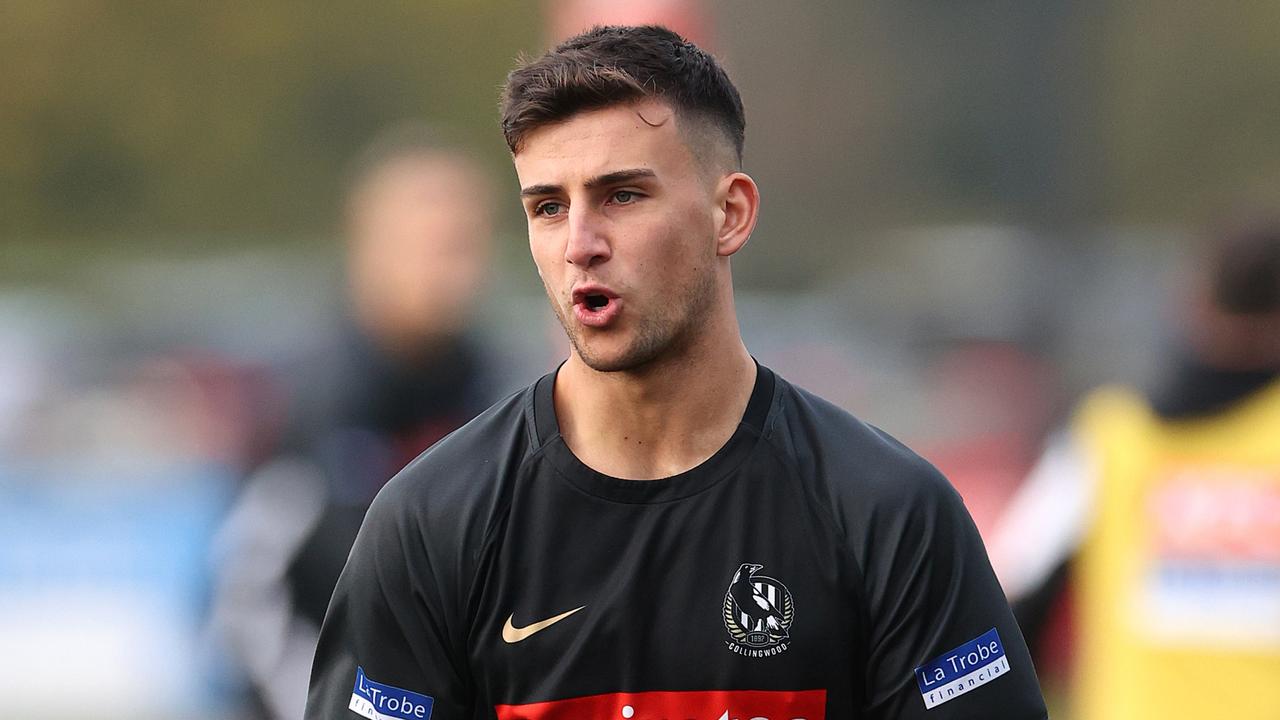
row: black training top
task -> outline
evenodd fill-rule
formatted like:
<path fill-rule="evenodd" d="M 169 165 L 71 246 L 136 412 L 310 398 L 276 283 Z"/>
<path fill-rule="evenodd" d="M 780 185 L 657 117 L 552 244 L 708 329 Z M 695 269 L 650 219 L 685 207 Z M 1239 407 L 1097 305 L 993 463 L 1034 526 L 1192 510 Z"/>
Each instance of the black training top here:
<path fill-rule="evenodd" d="M 746 413 L 731 439 L 705 463 L 672 478 L 637 482 L 602 475 L 577 460 L 560 435 L 552 401 L 554 373 L 495 406 L 424 453 L 381 490 L 366 518 L 326 615 L 313 668 L 306 718 L 481 718 L 555 720 L 713 720 L 853 718 L 1046 718 L 1032 662 L 960 497 L 934 468 L 889 436 L 760 367 Z"/>

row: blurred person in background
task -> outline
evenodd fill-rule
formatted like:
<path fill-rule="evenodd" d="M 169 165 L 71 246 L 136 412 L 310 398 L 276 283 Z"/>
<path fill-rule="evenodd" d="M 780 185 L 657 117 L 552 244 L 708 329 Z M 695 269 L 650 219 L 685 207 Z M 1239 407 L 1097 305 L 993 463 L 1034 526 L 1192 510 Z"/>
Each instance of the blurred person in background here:
<path fill-rule="evenodd" d="M 371 144 L 356 162 L 345 205 L 347 316 L 333 346 L 280 373 L 287 397 L 288 418 L 277 450 L 250 475 L 239 500 L 222 531 L 217 549 L 220 573 L 213 621 L 252 682 L 261 712 L 273 718 L 301 718 L 315 640 L 331 594 L 369 503 L 385 482 L 416 455 L 495 400 L 494 366 L 469 328 L 489 264 L 491 240 L 489 185 L 476 163 L 464 152 L 442 145 L 427 128 L 409 124 L 390 130 Z"/>
<path fill-rule="evenodd" d="M 1053 592 L 1068 559 L 1074 559 L 1074 619 L 1078 632 L 1075 715 L 1086 720 L 1219 717 L 1246 720 L 1280 717 L 1280 697 L 1273 690 L 1280 677 L 1280 217 L 1222 226 L 1211 237 L 1179 319 L 1182 343 L 1163 385 L 1150 394 L 1126 387 L 1106 387 L 1091 393 L 1079 407 L 1069 428 L 1051 443 L 992 539 L 992 558 L 1016 607 L 1045 606 L 1035 596 Z M 1023 616 L 1029 636 L 1036 632 L 1039 619 Z"/>

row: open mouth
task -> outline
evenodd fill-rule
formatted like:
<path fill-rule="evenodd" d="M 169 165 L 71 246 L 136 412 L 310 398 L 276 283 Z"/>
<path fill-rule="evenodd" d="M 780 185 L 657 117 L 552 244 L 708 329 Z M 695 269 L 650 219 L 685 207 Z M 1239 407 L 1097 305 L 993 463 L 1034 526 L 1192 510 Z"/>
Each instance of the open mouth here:
<path fill-rule="evenodd" d="M 574 290 L 572 298 L 574 306 L 574 312 L 579 322 L 588 327 L 601 329 L 611 325 L 615 322 L 621 310 L 622 302 L 614 293 L 604 286 L 585 286 Z"/>

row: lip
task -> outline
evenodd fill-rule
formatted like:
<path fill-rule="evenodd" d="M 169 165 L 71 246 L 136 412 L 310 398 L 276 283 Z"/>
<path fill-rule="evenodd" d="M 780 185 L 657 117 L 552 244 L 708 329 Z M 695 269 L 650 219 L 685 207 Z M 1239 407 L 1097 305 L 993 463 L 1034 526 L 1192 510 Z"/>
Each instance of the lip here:
<path fill-rule="evenodd" d="M 617 293 L 605 286 L 597 284 L 584 284 L 574 287 L 572 294 L 573 312 L 578 322 L 585 326 L 598 329 L 605 328 L 615 322 L 622 308 L 622 302 Z M 591 296 L 601 296 L 607 298 L 608 302 L 602 307 L 594 308 L 587 304 L 587 298 Z"/>
<path fill-rule="evenodd" d="M 606 286 L 594 283 L 585 283 L 583 284 L 574 286 L 572 293 L 572 302 L 576 305 L 585 302 L 588 295 L 601 295 L 613 300 L 618 298 L 617 294 Z"/>

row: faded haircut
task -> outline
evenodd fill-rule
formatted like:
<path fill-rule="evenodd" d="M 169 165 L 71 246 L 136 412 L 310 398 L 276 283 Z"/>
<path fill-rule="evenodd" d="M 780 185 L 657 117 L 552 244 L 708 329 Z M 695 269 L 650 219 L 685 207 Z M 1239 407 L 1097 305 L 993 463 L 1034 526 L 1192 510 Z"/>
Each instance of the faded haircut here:
<path fill-rule="evenodd" d="M 660 26 L 600 26 L 569 39 L 537 59 L 522 61 L 508 76 L 501 99 L 501 126 L 510 151 L 517 154 L 530 132 L 582 112 L 653 98 L 670 105 L 685 128 L 701 125 L 717 132 L 732 147 L 737 164 L 741 164 L 745 134 L 745 117 L 740 95 L 719 63 L 710 54 L 670 30 Z"/>

